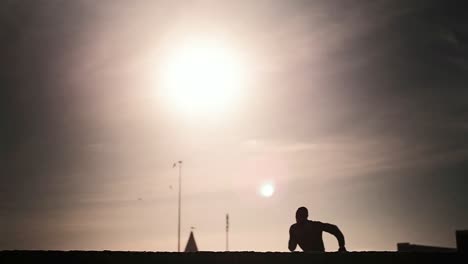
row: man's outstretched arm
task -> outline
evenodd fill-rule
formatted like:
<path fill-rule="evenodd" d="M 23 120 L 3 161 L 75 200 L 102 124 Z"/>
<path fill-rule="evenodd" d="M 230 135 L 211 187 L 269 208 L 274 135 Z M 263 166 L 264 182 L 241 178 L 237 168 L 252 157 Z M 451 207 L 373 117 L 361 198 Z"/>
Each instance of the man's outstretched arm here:
<path fill-rule="evenodd" d="M 295 250 L 297 246 L 297 242 L 294 236 L 294 234 L 292 230 L 293 228 L 292 225 L 289 231 L 289 240 L 288 247 L 290 251 L 294 251 Z"/>
<path fill-rule="evenodd" d="M 344 236 L 340 230 L 337 226 L 332 224 L 324 223 L 323 226 L 323 231 L 327 232 L 333 235 L 337 238 L 339 246 L 339 251 L 346 251 L 345 245 L 345 241 Z"/>

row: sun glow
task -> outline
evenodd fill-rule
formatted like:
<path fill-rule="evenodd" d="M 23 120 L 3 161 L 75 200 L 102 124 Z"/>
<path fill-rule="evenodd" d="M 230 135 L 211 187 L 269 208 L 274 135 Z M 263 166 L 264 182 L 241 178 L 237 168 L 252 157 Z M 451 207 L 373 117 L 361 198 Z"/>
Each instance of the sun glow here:
<path fill-rule="evenodd" d="M 271 197 L 274 193 L 275 190 L 273 184 L 269 183 L 264 183 L 260 188 L 260 194 L 264 197 Z"/>
<path fill-rule="evenodd" d="M 237 53 L 221 43 L 206 41 L 188 41 L 184 46 L 174 49 L 170 55 L 164 68 L 164 86 L 171 104 L 181 110 L 192 114 L 201 113 L 217 113 L 225 111 L 232 107 L 240 95 L 241 89 L 245 84 L 245 68 L 240 61 L 240 57 Z"/>

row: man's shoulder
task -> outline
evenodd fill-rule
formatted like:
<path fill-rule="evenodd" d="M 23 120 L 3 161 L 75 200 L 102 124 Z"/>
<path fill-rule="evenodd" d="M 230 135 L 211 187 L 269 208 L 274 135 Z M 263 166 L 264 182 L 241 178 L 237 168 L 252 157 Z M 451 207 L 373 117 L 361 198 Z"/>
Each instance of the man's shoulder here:
<path fill-rule="evenodd" d="M 319 228 L 323 226 L 325 224 L 322 222 L 318 221 L 314 221 L 308 220 L 307 224 L 306 222 L 307 226 Z"/>
<path fill-rule="evenodd" d="M 308 222 L 311 224 L 320 225 L 324 224 L 323 223 L 319 221 L 314 221 L 310 220 Z"/>
<path fill-rule="evenodd" d="M 298 224 L 300 223 L 295 223 L 291 225 L 289 230 L 291 231 L 289 232 L 301 232 L 301 230 L 305 227 L 304 223 Z"/>
<path fill-rule="evenodd" d="M 306 220 L 308 221 L 299 224 L 297 223 L 292 224 L 290 227 L 290 229 L 298 228 L 298 227 L 306 225 L 321 225 L 325 224 L 319 221 Z"/>
<path fill-rule="evenodd" d="M 297 227 L 297 223 L 295 223 L 290 226 L 290 230 L 295 230 Z"/>

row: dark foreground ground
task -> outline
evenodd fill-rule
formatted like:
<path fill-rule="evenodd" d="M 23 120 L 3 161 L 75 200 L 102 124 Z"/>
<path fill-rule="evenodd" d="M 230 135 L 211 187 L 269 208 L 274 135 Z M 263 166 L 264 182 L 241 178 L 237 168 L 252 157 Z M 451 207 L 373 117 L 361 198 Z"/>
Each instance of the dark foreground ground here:
<path fill-rule="evenodd" d="M 0 251 L 0 264 L 13 263 L 110 263 L 114 264 L 125 263 L 133 263 L 137 264 L 144 263 L 201 263 L 205 264 L 216 263 L 228 264 L 232 263 L 251 264 L 299 263 L 317 264 L 352 263 L 426 263 L 468 263 L 468 255 L 457 253 L 408 253 L 386 252 L 362 252 L 340 253 L 280 253 L 270 252 L 266 253 L 248 252 L 209 252 L 187 253 L 143 252 L 88 251 Z"/>

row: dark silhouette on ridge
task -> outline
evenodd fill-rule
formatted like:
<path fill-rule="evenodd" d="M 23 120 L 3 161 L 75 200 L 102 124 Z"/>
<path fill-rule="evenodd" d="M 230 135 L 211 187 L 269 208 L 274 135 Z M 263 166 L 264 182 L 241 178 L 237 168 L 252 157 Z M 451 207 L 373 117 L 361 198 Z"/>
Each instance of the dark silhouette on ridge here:
<path fill-rule="evenodd" d="M 423 245 L 413 244 L 405 242 L 401 243 L 397 243 L 397 251 L 400 252 L 423 253 L 438 253 L 455 252 L 466 253 L 468 249 L 468 230 L 456 230 L 455 233 L 456 239 L 456 243 L 457 247 L 455 248 L 444 247 L 436 246 Z"/>
<path fill-rule="evenodd" d="M 468 230 L 457 230 L 456 233 L 456 241 L 458 252 L 468 253 Z"/>
<path fill-rule="evenodd" d="M 184 252 L 198 252 L 198 248 L 194 238 L 193 231 L 191 231 L 186 247 Z"/>
<path fill-rule="evenodd" d="M 339 245 L 339 252 L 346 252 L 345 244 L 345 240 L 343 235 L 339 228 L 335 225 L 327 223 L 323 223 L 318 221 L 312 221 L 308 220 L 308 211 L 306 207 L 299 207 L 296 212 L 296 223 L 291 226 L 289 232 L 290 236 L 289 239 L 288 247 L 290 251 L 294 251 L 298 244 L 303 251 L 325 252 L 322 236 L 322 232 L 327 232 L 333 235 L 337 238 Z"/>
<path fill-rule="evenodd" d="M 407 243 L 408 242 L 405 242 L 401 243 L 397 243 L 397 252 L 454 252 L 458 249 L 453 248 L 434 246 L 422 245 Z"/>

